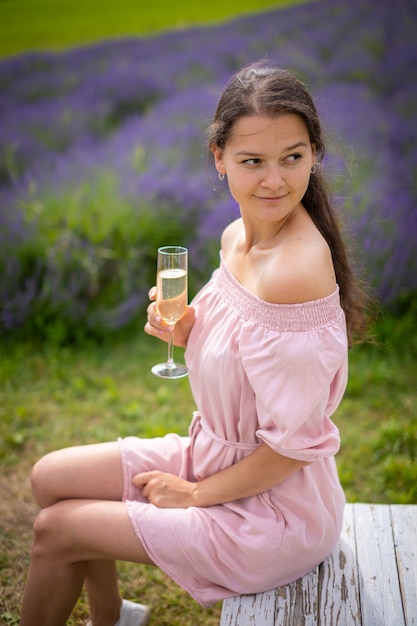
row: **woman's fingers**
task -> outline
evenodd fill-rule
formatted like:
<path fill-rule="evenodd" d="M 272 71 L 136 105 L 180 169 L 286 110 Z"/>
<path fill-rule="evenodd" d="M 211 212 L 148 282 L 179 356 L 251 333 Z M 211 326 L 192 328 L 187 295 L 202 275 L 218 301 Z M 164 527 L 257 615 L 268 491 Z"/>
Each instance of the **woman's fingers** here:
<path fill-rule="evenodd" d="M 147 308 L 147 321 L 144 328 L 145 332 L 149 335 L 154 336 L 166 342 L 168 341 L 168 333 L 175 333 L 175 345 L 185 348 L 187 343 L 189 334 L 195 321 L 195 312 L 193 307 L 187 306 L 184 316 L 177 323 L 175 328 L 165 323 L 159 313 L 157 307 L 155 300 L 156 296 L 156 287 L 152 287 L 148 293 L 149 298 L 151 301 Z"/>
<path fill-rule="evenodd" d="M 166 341 L 168 340 L 168 333 L 173 332 L 173 328 L 165 323 L 159 313 L 155 302 L 151 302 L 148 306 L 147 311 L 147 322 L 144 328 L 145 332 L 150 335 Z"/>

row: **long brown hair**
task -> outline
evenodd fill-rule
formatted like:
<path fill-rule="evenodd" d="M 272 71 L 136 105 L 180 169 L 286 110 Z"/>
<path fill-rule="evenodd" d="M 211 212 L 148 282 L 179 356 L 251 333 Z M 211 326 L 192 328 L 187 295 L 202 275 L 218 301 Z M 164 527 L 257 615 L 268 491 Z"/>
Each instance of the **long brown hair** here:
<path fill-rule="evenodd" d="M 283 113 L 291 113 L 299 115 L 304 121 L 308 130 L 311 144 L 315 145 L 318 163 L 323 160 L 325 149 L 321 124 L 313 99 L 304 83 L 291 73 L 268 63 L 259 62 L 245 67 L 235 74 L 226 86 L 219 101 L 214 119 L 208 130 L 208 142 L 210 147 L 224 148 L 230 136 L 233 126 L 240 117 L 259 114 L 273 118 Z M 327 181 L 319 166 L 312 176 L 302 202 L 318 229 L 329 245 L 340 291 L 341 304 L 346 316 L 350 346 L 357 340 L 365 339 L 368 326 L 368 317 L 367 312 L 372 302 L 352 268 L 336 214 L 332 203 Z"/>

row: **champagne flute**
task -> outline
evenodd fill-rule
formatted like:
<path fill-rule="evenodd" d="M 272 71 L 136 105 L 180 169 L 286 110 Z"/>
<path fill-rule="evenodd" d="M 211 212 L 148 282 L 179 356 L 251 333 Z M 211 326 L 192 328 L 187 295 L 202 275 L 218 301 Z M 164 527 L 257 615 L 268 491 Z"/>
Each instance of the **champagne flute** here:
<path fill-rule="evenodd" d="M 165 246 L 158 249 L 157 266 L 157 288 L 156 303 L 158 311 L 165 323 L 173 327 L 184 314 L 187 306 L 187 286 L 188 252 L 186 248 L 179 246 Z M 173 359 L 174 339 L 174 332 L 168 332 L 168 359 L 166 363 L 161 363 L 152 367 L 152 374 L 164 378 L 180 378 L 187 375 L 187 369 L 185 365 L 175 363 Z"/>

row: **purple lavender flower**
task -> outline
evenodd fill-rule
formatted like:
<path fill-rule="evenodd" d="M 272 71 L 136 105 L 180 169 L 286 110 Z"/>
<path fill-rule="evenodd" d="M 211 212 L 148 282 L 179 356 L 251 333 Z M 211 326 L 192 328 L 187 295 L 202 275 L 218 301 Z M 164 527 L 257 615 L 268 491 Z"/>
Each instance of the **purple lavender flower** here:
<path fill-rule="evenodd" d="M 216 26 L 170 32 L 151 38 L 127 38 L 74 49 L 64 53 L 29 53 L 0 61 L 0 322 L 6 331 L 16 328 L 44 313 L 87 327 L 119 327 L 129 323 L 144 307 L 147 288 L 153 278 L 156 247 L 168 239 L 182 242 L 190 248 L 195 290 L 217 264 L 218 238 L 225 225 L 237 216 L 237 208 L 226 190 L 218 185 L 206 153 L 204 132 L 224 83 L 241 64 L 267 57 L 296 72 L 311 87 L 328 133 L 329 149 L 325 162 L 348 234 L 362 255 L 366 269 L 384 305 L 417 289 L 417 262 L 415 253 L 417 184 L 414 165 L 417 161 L 417 87 L 412 79 L 417 62 L 416 15 L 409 3 L 400 0 L 393 11 L 389 0 L 352 1 L 321 0 L 312 5 L 300 5 L 241 17 Z"/>

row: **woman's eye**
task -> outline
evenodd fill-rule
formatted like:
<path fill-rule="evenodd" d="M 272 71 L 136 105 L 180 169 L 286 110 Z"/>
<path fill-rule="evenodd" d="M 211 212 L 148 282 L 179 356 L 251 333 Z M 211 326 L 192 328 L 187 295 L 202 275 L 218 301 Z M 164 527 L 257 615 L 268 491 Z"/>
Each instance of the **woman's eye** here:
<path fill-rule="evenodd" d="M 285 161 L 290 162 L 295 162 L 301 159 L 302 157 L 302 155 L 297 153 L 298 154 L 292 154 L 285 158 Z"/>
<path fill-rule="evenodd" d="M 252 159 L 247 159 L 243 161 L 243 163 L 251 166 L 252 165 L 257 165 L 261 162 L 259 158 L 250 158 Z"/>

